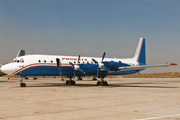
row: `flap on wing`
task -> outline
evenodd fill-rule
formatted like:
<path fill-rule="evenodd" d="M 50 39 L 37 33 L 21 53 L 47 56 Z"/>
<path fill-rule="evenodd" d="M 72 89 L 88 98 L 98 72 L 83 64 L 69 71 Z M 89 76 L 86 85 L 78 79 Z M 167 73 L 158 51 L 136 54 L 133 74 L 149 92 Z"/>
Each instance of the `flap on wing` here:
<path fill-rule="evenodd" d="M 178 65 L 175 63 L 168 63 L 164 64 L 154 64 L 148 65 L 134 66 L 121 67 L 117 68 L 120 70 L 131 69 L 142 69 L 154 67 L 165 67 L 173 65 Z"/>

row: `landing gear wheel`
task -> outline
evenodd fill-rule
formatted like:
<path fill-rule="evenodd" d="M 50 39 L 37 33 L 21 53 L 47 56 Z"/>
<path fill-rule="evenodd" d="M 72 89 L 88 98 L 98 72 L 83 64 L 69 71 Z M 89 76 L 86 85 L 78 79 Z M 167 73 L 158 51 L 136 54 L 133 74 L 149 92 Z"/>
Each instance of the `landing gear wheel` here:
<path fill-rule="evenodd" d="M 68 85 L 75 85 L 75 81 L 71 80 L 67 80 L 66 83 Z"/>
<path fill-rule="evenodd" d="M 108 86 L 108 82 L 106 81 L 105 80 L 103 84 L 105 85 L 103 86 Z"/>
<path fill-rule="evenodd" d="M 74 85 L 75 85 L 75 81 L 71 81 L 71 84 Z"/>
<path fill-rule="evenodd" d="M 102 86 L 108 86 L 108 85 L 107 81 L 98 81 L 97 84 L 98 87 L 99 85 Z"/>
<path fill-rule="evenodd" d="M 20 86 L 22 87 L 26 87 L 26 84 L 25 83 L 21 83 Z"/>

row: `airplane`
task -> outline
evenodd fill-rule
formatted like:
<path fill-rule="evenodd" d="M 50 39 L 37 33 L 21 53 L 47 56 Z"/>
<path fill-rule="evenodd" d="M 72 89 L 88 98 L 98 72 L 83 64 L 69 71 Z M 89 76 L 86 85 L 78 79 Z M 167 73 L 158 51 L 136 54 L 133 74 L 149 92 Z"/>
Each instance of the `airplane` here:
<path fill-rule="evenodd" d="M 67 84 L 75 85 L 75 77 L 78 76 L 78 77 L 85 76 L 94 76 L 98 78 L 102 79 L 96 83 L 99 85 L 105 86 L 109 84 L 103 79 L 107 76 L 117 75 L 134 74 L 146 69 L 146 68 L 157 67 L 165 67 L 173 65 L 178 65 L 175 63 L 155 64 L 151 64 L 147 65 L 146 61 L 145 38 L 140 38 L 134 57 L 130 58 L 105 58 L 106 52 L 104 52 L 102 58 L 94 57 L 81 57 L 81 55 L 77 56 L 73 56 L 51 55 L 46 55 L 38 54 L 26 55 L 24 50 L 20 50 L 16 58 L 13 59 L 12 62 L 4 65 L 2 65 L 1 70 L 4 74 L 21 76 L 20 86 L 22 87 L 26 87 L 26 83 L 23 83 L 23 78 L 27 77 L 28 76 L 61 76 L 62 81 L 64 76 L 69 77 L 69 80 L 66 81 L 66 85 Z"/>

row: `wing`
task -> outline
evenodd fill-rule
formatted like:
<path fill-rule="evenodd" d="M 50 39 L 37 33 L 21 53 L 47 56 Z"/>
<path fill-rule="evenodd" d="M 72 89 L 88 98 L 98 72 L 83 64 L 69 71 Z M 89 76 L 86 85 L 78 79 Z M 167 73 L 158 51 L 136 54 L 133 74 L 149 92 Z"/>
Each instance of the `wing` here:
<path fill-rule="evenodd" d="M 119 66 L 118 70 L 126 70 L 127 69 L 128 70 L 133 69 L 131 70 L 136 69 L 144 69 L 154 67 L 165 67 L 173 65 L 178 65 L 175 63 L 167 63 L 165 64 L 154 64 L 146 65 L 134 66 L 120 67 Z"/>

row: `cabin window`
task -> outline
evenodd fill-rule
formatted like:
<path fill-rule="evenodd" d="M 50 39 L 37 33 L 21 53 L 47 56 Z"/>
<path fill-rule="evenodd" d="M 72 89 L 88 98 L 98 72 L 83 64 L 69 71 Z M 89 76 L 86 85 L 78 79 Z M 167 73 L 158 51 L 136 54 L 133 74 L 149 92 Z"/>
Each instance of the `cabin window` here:
<path fill-rule="evenodd" d="M 121 61 L 118 62 L 121 63 Z"/>
<path fill-rule="evenodd" d="M 93 62 L 90 63 L 93 64 Z"/>
<path fill-rule="evenodd" d="M 46 60 L 44 60 L 44 63 L 46 63 Z"/>
<path fill-rule="evenodd" d="M 74 61 L 74 64 L 76 64 L 76 61 Z"/>
<path fill-rule="evenodd" d="M 37 61 L 40 63 L 41 61 L 42 60 Z"/>
<path fill-rule="evenodd" d="M 17 63 L 19 63 L 19 60 L 17 60 Z"/>
<path fill-rule="evenodd" d="M 51 63 L 53 63 L 53 60 L 51 60 Z"/>
<path fill-rule="evenodd" d="M 84 61 L 83 63 L 85 63 Z"/>
<path fill-rule="evenodd" d="M 86 63 L 89 64 L 89 62 Z"/>

